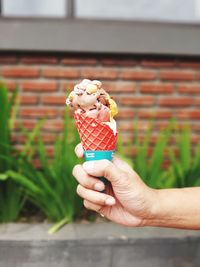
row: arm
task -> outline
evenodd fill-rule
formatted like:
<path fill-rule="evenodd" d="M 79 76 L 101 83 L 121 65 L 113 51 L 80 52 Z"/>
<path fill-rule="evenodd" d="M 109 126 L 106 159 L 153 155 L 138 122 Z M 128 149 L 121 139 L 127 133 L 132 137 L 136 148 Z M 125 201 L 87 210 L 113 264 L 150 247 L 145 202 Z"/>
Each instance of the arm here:
<path fill-rule="evenodd" d="M 157 207 L 155 210 L 155 214 L 152 220 L 147 221 L 147 225 L 155 226 L 168 227 L 180 228 L 189 229 L 200 229 L 200 187 L 192 187 L 194 188 L 171 189 L 165 189 L 157 190 L 158 201 L 157 202 Z"/>
<path fill-rule="evenodd" d="M 103 215 L 114 222 L 128 226 L 150 226 L 169 227 L 189 229 L 200 229 L 200 187 L 176 189 L 164 189 L 156 190 L 147 186 L 128 164 L 118 158 L 114 158 L 113 163 L 106 160 L 86 162 L 82 165 L 76 165 L 72 173 L 79 183 L 77 188 L 77 192 L 84 200 L 84 204 L 86 208 L 93 210 Z M 110 181 L 110 185 L 105 188 L 103 183 L 95 177 L 100 177 L 102 176 L 106 177 Z M 80 157 L 84 154 L 80 145 L 76 149 L 76 154 Z M 99 192 L 105 189 L 104 193 Z"/>

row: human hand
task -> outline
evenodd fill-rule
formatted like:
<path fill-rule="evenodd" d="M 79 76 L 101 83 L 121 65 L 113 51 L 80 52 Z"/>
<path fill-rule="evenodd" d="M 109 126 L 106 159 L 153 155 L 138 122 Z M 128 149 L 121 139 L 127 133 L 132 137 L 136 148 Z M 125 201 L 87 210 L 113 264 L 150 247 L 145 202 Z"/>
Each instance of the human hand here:
<path fill-rule="evenodd" d="M 114 222 L 128 226 L 142 226 L 149 225 L 154 216 L 154 212 L 156 208 L 157 198 L 157 191 L 146 186 L 137 174 L 127 163 L 116 157 L 114 157 L 113 162 L 107 160 L 91 161 L 83 163 L 83 165 L 76 165 L 73 170 L 73 174 L 79 183 L 77 190 L 78 195 L 84 199 L 84 205 L 85 207 L 101 214 Z M 80 144 L 76 147 L 75 151 L 78 157 L 83 157 L 83 149 Z M 97 177 L 101 177 L 103 176 L 111 183 L 105 186 Z M 104 192 L 99 192 L 105 190 Z"/>

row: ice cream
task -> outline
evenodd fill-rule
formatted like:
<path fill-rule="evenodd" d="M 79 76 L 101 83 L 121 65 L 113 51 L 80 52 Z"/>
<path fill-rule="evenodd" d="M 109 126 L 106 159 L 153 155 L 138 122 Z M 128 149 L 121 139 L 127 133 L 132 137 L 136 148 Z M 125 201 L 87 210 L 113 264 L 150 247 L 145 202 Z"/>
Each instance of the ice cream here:
<path fill-rule="evenodd" d="M 118 112 L 116 103 L 102 87 L 102 83 L 97 80 L 92 80 L 85 79 L 74 86 L 74 90 L 70 93 L 66 100 L 66 104 L 74 111 L 74 116 L 76 123 L 77 128 L 80 136 L 81 142 L 85 151 L 84 155 L 86 160 L 94 160 L 105 159 L 112 160 L 113 154 L 115 150 L 117 141 L 117 131 L 116 122 L 113 118 Z"/>
<path fill-rule="evenodd" d="M 82 115 L 85 117 L 93 118 L 109 126 L 113 131 L 115 135 L 117 131 L 116 128 L 116 123 L 113 118 L 117 113 L 117 106 L 115 102 L 109 95 L 102 87 L 102 83 L 97 80 L 92 80 L 85 79 L 78 84 L 74 85 L 74 90 L 70 93 L 65 103 L 74 110 L 75 118 L 77 114 L 78 115 Z"/>

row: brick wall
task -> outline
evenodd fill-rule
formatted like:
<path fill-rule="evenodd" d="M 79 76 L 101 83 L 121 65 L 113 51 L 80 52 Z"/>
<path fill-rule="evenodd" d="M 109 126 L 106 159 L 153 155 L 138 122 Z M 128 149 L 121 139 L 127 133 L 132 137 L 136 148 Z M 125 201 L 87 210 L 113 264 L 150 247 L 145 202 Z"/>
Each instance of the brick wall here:
<path fill-rule="evenodd" d="M 76 56 L 64 54 L 11 54 L 0 54 L 0 75 L 12 92 L 17 84 L 20 88 L 21 106 L 18 121 L 22 122 L 27 128 L 32 129 L 39 118 L 46 116 L 48 118 L 43 129 L 43 135 L 49 149 L 49 154 L 53 153 L 52 146 L 57 132 L 61 131 L 62 127 L 62 120 L 67 90 L 71 90 L 74 84 L 84 78 L 95 79 L 100 79 L 103 83 L 104 87 L 114 98 L 119 106 L 119 114 L 117 118 L 120 132 L 123 133 L 124 141 L 132 137 L 133 121 L 134 118 L 139 118 L 141 132 L 146 129 L 149 119 L 153 116 L 155 119 L 155 124 L 158 130 L 169 122 L 169 118 L 176 118 L 181 125 L 187 122 L 191 125 L 193 132 L 193 142 L 199 142 L 200 124 L 200 59 L 169 57 L 127 56 L 89 55 L 80 55 Z M 19 143 L 25 141 L 20 131 L 17 138 Z"/>

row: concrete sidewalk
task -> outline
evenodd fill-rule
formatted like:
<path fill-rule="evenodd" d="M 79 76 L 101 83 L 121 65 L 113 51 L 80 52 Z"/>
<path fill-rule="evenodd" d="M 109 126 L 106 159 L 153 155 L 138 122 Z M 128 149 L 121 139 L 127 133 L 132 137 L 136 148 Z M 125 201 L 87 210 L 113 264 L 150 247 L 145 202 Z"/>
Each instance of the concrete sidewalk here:
<path fill-rule="evenodd" d="M 84 224 L 70 224 L 66 226 L 54 235 L 49 235 L 47 232 L 50 226 L 46 224 L 9 224 L 0 226 L 0 267 L 83 267 L 127 267 L 131 266 L 138 267 L 200 267 L 200 231 L 188 231 L 172 229 L 158 228 L 128 228 L 110 223 L 98 223 L 94 224 L 86 223 Z"/>

